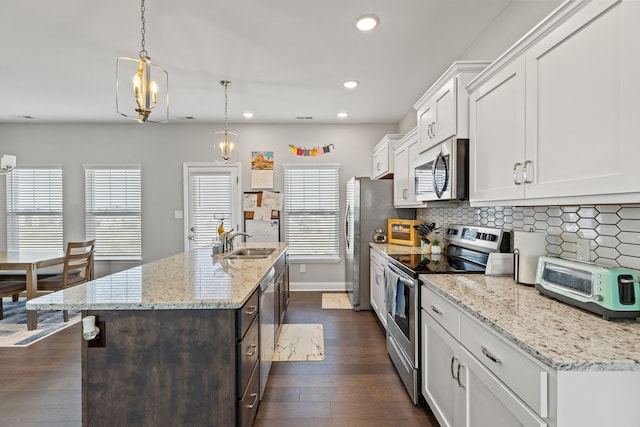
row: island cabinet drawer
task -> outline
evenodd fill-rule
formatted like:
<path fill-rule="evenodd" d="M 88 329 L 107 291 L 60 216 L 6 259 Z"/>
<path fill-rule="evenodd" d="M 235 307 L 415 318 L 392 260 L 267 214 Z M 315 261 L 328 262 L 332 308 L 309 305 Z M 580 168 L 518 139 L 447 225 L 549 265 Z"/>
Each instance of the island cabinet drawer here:
<path fill-rule="evenodd" d="M 243 396 L 238 402 L 238 419 L 237 426 L 244 427 L 249 427 L 253 424 L 259 405 L 260 384 L 259 365 L 258 363 L 252 371 L 249 384 Z"/>
<path fill-rule="evenodd" d="M 257 289 L 243 306 L 242 308 L 237 311 L 238 320 L 237 323 L 237 338 L 241 339 L 247 331 L 258 314 L 259 306 L 259 293 Z"/>
<path fill-rule="evenodd" d="M 460 337 L 460 309 L 458 308 L 451 302 L 427 286 L 423 285 L 421 291 L 421 307 L 449 333 L 458 341 Z"/>
<path fill-rule="evenodd" d="M 255 318 L 246 334 L 242 340 L 238 342 L 238 397 L 242 397 L 245 389 L 250 379 L 251 374 L 259 359 L 259 321 Z"/>
<path fill-rule="evenodd" d="M 548 388 L 549 376 L 545 368 L 530 358 L 526 354 L 497 334 L 470 317 L 463 315 L 461 319 L 460 332 L 462 345 L 516 395 L 540 416 L 544 418 L 548 416 Z"/>

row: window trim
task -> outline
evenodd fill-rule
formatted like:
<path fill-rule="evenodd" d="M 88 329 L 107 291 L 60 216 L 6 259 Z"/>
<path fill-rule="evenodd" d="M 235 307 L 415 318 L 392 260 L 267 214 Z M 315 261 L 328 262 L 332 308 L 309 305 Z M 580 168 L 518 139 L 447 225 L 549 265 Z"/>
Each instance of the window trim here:
<path fill-rule="evenodd" d="M 337 180 L 336 221 L 336 226 L 337 230 L 336 235 L 336 250 L 335 254 L 323 254 L 319 255 L 303 254 L 291 254 L 291 245 L 289 249 L 289 259 L 291 263 L 337 263 L 341 262 L 340 237 L 341 218 L 340 205 L 340 175 L 341 165 L 328 163 L 326 164 L 283 164 L 283 193 L 285 200 L 285 204 L 283 207 L 284 233 L 285 239 L 287 235 L 287 217 L 286 204 L 289 197 L 287 193 L 286 174 L 288 170 L 334 170 L 337 174 Z"/>
<path fill-rule="evenodd" d="M 140 225 L 139 242 L 140 252 L 135 254 L 118 256 L 107 254 L 101 255 L 99 252 L 99 244 L 97 241 L 95 260 L 103 262 L 115 262 L 142 261 L 143 257 L 143 228 L 142 224 L 143 220 L 142 215 L 143 211 L 142 202 L 142 168 L 140 164 L 84 164 L 83 167 L 85 183 L 84 193 L 85 197 L 85 238 L 92 239 L 96 237 L 89 234 L 89 230 L 88 223 L 91 216 L 96 217 L 101 215 L 96 215 L 90 212 L 88 208 L 89 198 L 89 191 L 87 177 L 88 171 L 103 170 L 101 171 L 112 170 L 135 170 L 139 172 L 139 182 L 140 190 L 139 195 L 140 210 L 127 216 L 138 217 Z"/>

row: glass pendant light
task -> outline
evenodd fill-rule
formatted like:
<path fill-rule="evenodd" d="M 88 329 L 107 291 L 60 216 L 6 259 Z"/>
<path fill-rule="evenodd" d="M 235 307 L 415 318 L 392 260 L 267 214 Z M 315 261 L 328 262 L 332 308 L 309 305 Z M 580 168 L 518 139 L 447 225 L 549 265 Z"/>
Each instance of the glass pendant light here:
<path fill-rule="evenodd" d="M 117 112 L 125 117 L 137 120 L 141 123 L 148 122 L 156 122 L 163 123 L 168 121 L 169 115 L 169 109 L 168 74 L 166 70 L 152 63 L 145 47 L 145 7 L 144 0 L 141 0 L 141 48 L 138 59 L 126 57 L 118 57 L 116 75 L 116 104 Z"/>
<path fill-rule="evenodd" d="M 216 162 L 225 163 L 233 163 L 237 161 L 238 157 L 238 136 L 236 133 L 228 131 L 228 88 L 232 83 L 226 79 L 219 82 L 224 87 L 225 93 L 224 126 L 224 131 L 219 131 L 214 133 L 215 138 L 214 159 Z"/>

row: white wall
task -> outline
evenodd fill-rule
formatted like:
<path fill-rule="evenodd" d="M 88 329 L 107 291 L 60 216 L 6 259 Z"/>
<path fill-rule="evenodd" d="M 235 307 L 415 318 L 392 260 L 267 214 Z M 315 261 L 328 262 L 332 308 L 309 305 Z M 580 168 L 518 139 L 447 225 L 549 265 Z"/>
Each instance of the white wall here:
<path fill-rule="evenodd" d="M 220 130 L 220 125 L 190 123 L 144 124 L 126 122 L 121 124 L 0 124 L 0 153 L 17 155 L 19 165 L 42 164 L 58 164 L 63 166 L 64 196 L 64 220 L 65 240 L 84 239 L 84 178 L 82 165 L 86 163 L 97 164 L 139 163 L 142 167 L 143 213 L 143 259 L 147 262 L 183 251 L 183 222 L 174 218 L 174 210 L 183 210 L 182 162 L 199 162 L 212 160 L 213 132 Z M 371 172 L 371 149 L 385 134 L 398 132 L 395 125 L 257 125 L 231 125 L 230 129 L 239 133 L 243 191 L 250 191 L 250 151 L 274 151 L 276 167 L 274 181 L 274 190 L 283 192 L 282 165 L 286 163 L 304 163 L 308 164 L 341 163 L 340 182 L 342 189 L 350 176 L 369 176 Z M 306 264 L 306 273 L 300 273 L 298 268 L 291 268 L 291 282 L 321 283 L 325 282 L 344 284 L 344 263 L 336 264 Z M 332 153 L 317 157 L 299 157 L 290 152 L 288 144 L 307 147 L 335 144 Z M 6 189 L 4 183 L 0 183 L 0 224 L 6 224 Z M 120 264 L 103 265 L 97 267 L 98 275 L 117 271 L 128 266 Z M 0 248 L 6 248 L 6 229 L 0 229 Z M 340 201 L 344 205 L 344 193 Z"/>

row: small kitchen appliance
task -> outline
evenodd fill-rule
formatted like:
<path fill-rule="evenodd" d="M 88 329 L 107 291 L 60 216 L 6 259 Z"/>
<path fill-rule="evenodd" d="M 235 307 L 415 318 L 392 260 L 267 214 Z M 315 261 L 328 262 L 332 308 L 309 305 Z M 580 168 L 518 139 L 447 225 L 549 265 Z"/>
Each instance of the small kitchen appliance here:
<path fill-rule="evenodd" d="M 562 258 L 541 256 L 538 263 L 535 288 L 542 294 L 568 304 L 600 315 L 607 320 L 616 319 L 635 318 L 640 316 L 640 291 L 638 273 L 634 270 L 617 267 L 610 267 L 588 262 Z"/>
<path fill-rule="evenodd" d="M 430 148 L 418 155 L 414 164 L 414 171 L 415 192 L 416 200 L 428 202 L 439 201 L 468 200 L 469 150 L 469 139 L 448 139 Z"/>

